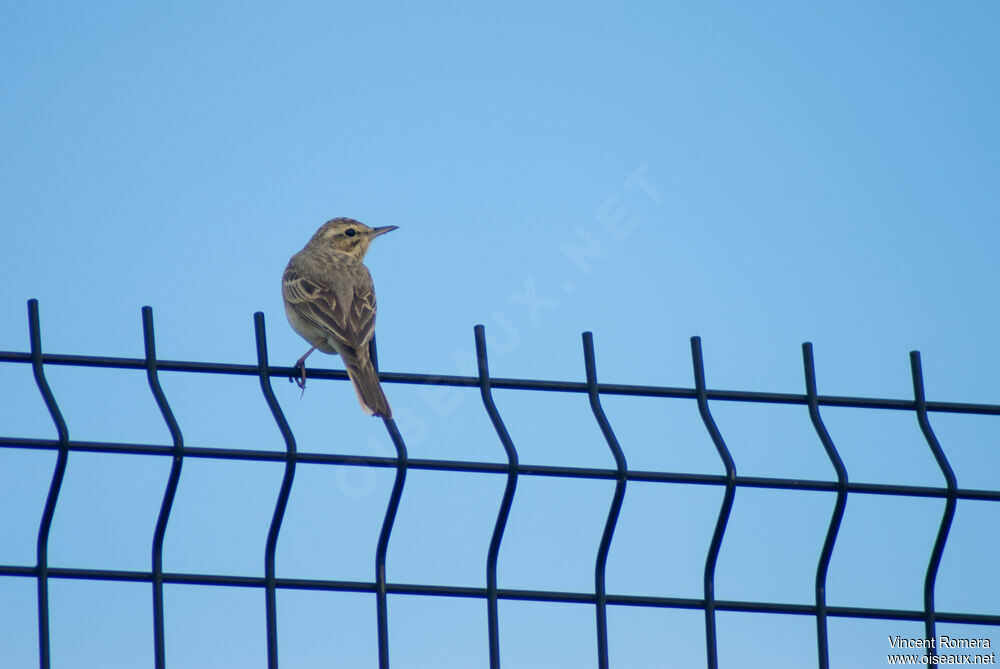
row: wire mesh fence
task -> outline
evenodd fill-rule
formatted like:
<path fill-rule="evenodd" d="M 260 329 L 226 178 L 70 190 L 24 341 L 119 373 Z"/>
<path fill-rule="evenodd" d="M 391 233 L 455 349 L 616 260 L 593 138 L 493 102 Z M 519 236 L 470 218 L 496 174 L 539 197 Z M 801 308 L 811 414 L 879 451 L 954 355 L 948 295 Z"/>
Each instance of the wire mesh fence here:
<path fill-rule="evenodd" d="M 230 364 L 157 359 L 151 308 L 142 308 L 145 357 L 139 359 L 43 353 L 37 300 L 28 302 L 29 352 L 0 351 L 0 363 L 31 365 L 35 383 L 56 430 L 56 439 L 0 437 L 1 448 L 55 451 L 57 455 L 37 534 L 35 565 L 0 565 L 0 576 L 29 578 L 36 582 L 39 667 L 51 667 L 49 585 L 53 578 L 151 584 L 154 666 L 167 667 L 163 592 L 165 583 L 262 589 L 266 629 L 267 667 L 274 669 L 279 665 L 277 591 L 285 589 L 364 593 L 374 596 L 378 665 L 388 668 L 390 643 L 387 602 L 388 594 L 479 599 L 485 602 L 489 666 L 501 666 L 500 600 L 582 604 L 594 606 L 597 666 L 609 667 L 608 607 L 653 607 L 704 611 L 706 665 L 713 669 L 720 665 L 716 612 L 724 611 L 808 616 L 815 619 L 818 667 L 830 667 L 829 619 L 844 618 L 922 622 L 926 639 L 935 639 L 938 622 L 1000 626 L 1000 615 L 936 610 L 935 585 L 959 499 L 1000 502 L 1000 489 L 961 489 L 928 417 L 933 413 L 1000 415 L 1000 405 L 927 401 L 919 352 L 910 353 L 913 397 L 905 400 L 819 395 L 811 343 L 803 344 L 804 394 L 707 389 L 700 338 L 691 338 L 693 388 L 598 383 L 592 335 L 583 333 L 585 383 L 490 377 L 484 327 L 475 327 L 477 376 L 441 376 L 380 372 L 383 383 L 478 387 L 485 411 L 506 454 L 506 463 L 410 458 L 402 435 L 392 419 L 382 421 L 395 449 L 395 456 L 333 454 L 301 451 L 271 386 L 273 377 L 289 378 L 296 370 L 269 364 L 263 313 L 254 314 L 257 364 Z M 49 567 L 49 536 L 70 453 L 138 454 L 170 459 L 171 464 L 153 534 L 149 571 Z M 262 576 L 164 572 L 164 540 L 184 463 L 189 458 L 279 462 L 285 467 L 267 534 Z M 274 558 L 298 463 L 394 469 L 393 482 L 377 542 L 371 582 L 277 577 Z M 488 548 L 484 587 L 394 583 L 387 579 L 386 556 L 409 469 L 502 476 L 505 482 Z M 717 599 L 714 575 L 738 488 L 833 492 L 835 501 L 815 571 L 814 603 L 810 604 Z M 704 563 L 703 597 L 695 598 L 609 593 L 605 584 L 608 558 L 629 481 L 721 487 L 724 492 Z M 526 476 L 614 481 L 614 490 L 596 552 L 593 592 L 500 588 L 497 576 L 499 555 L 519 479 Z M 943 514 L 932 519 L 938 529 L 926 564 L 922 610 L 827 605 L 827 577 L 849 495 L 861 494 L 944 499 Z M 171 439 L 171 445 L 72 440 L 58 402 L 46 378 L 46 365 L 142 370 Z M 255 376 L 285 445 L 285 452 L 187 446 L 159 379 L 158 372 Z M 797 405 L 805 406 L 816 434 L 835 473 L 836 481 L 741 475 L 711 412 L 710 401 Z M 601 402 L 602 395 L 675 398 L 693 400 L 725 472 L 718 475 L 631 469 Z M 840 407 L 912 413 L 944 480 L 943 487 L 852 482 L 838 449 L 824 423 L 821 407 Z M 586 394 L 594 419 L 612 457 L 613 469 L 520 463 L 518 451 L 493 398 L 492 389 Z M 310 377 L 347 380 L 344 371 L 310 370 Z M 933 663 L 934 648 L 926 647 L 926 662 Z"/>

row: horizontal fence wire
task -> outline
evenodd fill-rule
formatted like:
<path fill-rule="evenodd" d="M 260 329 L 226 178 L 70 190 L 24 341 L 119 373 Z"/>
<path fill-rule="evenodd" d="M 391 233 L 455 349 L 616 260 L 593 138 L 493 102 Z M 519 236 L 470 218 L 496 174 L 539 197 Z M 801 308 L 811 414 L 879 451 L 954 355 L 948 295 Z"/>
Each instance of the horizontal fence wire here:
<path fill-rule="evenodd" d="M 371 593 L 375 595 L 379 667 L 389 667 L 388 594 L 482 599 L 486 601 L 490 668 L 500 667 L 499 600 L 589 604 L 595 606 L 598 667 L 609 667 L 607 605 L 702 610 L 705 614 L 706 666 L 718 668 L 718 645 L 715 615 L 718 611 L 765 613 L 815 617 L 817 629 L 818 667 L 830 667 L 827 625 L 829 617 L 923 622 L 926 638 L 935 638 L 936 623 L 959 623 L 1000 626 L 1000 615 L 936 611 L 934 603 L 935 582 L 959 499 L 1000 501 L 1000 490 L 961 488 L 929 421 L 932 413 L 1000 416 L 1000 405 L 927 401 L 925 397 L 920 354 L 910 355 L 914 396 L 911 400 L 818 395 L 812 344 L 803 344 L 804 394 L 719 390 L 707 388 L 700 338 L 691 338 L 694 389 L 598 383 L 592 333 L 583 333 L 584 383 L 490 377 L 483 325 L 474 328 L 478 373 L 473 377 L 378 372 L 383 383 L 478 387 L 486 413 L 506 454 L 506 463 L 408 458 L 405 442 L 392 419 L 382 419 L 396 452 L 395 457 L 298 452 L 294 436 L 271 387 L 271 377 L 292 378 L 296 368 L 269 365 L 263 313 L 253 315 L 258 361 L 253 365 L 161 360 L 156 358 L 151 308 L 141 309 L 145 357 L 133 358 L 52 354 L 43 353 L 37 300 L 28 301 L 29 352 L 0 351 L 0 362 L 31 364 L 35 383 L 56 429 L 56 440 L 0 436 L 0 448 L 56 451 L 57 457 L 38 531 L 35 566 L 0 565 L 0 576 L 33 578 L 37 582 L 39 663 L 42 669 L 50 667 L 49 579 L 67 579 L 150 583 L 152 587 L 154 660 L 157 669 L 167 666 L 164 641 L 163 584 L 178 584 L 256 588 L 264 590 L 268 668 L 278 668 L 276 590 L 303 590 Z M 152 455 L 171 458 L 172 462 L 153 536 L 150 571 L 48 567 L 48 539 L 70 452 Z M 267 535 L 263 577 L 164 572 L 162 563 L 163 541 L 185 458 L 285 462 L 285 470 Z M 393 468 L 396 474 L 377 541 L 373 581 L 302 579 L 275 576 L 275 551 L 298 463 Z M 408 469 L 504 475 L 506 482 L 487 554 L 485 587 L 471 587 L 393 583 L 386 576 L 386 556 Z M 720 600 L 714 594 L 715 568 L 737 491 L 741 488 L 835 492 L 836 500 L 816 569 L 815 604 Z M 703 598 L 689 598 L 606 593 L 606 562 L 629 481 L 721 486 L 724 493 L 705 563 Z M 498 555 L 520 476 L 615 480 L 615 489 L 596 555 L 594 592 L 576 592 L 500 588 L 497 581 Z M 923 610 L 835 606 L 826 604 L 826 577 L 850 493 L 945 499 L 945 506 L 925 574 Z M 171 437 L 172 445 L 72 440 L 45 374 L 45 365 L 144 370 L 152 394 Z M 285 452 L 186 445 L 158 378 L 159 371 L 255 376 L 285 444 Z M 836 476 L 836 481 L 741 476 L 712 415 L 709 401 L 804 405 Z M 625 455 L 601 405 L 601 395 L 684 398 L 694 400 L 726 473 L 718 475 L 628 469 Z M 849 407 L 913 412 L 944 479 L 945 487 L 852 482 L 821 416 L 820 407 Z M 595 420 L 616 465 L 613 469 L 523 464 L 491 395 L 496 388 L 587 394 Z M 310 377 L 347 380 L 345 371 L 310 370 Z M 374 340 L 370 352 L 377 368 Z"/>

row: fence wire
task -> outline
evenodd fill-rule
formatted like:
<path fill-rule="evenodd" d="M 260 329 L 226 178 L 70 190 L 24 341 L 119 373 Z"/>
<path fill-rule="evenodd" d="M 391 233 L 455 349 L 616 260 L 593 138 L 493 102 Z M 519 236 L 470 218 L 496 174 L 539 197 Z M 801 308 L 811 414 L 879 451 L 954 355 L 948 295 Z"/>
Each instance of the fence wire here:
<path fill-rule="evenodd" d="M 961 489 L 928 418 L 930 413 L 1000 415 L 1000 405 L 927 401 L 925 397 L 920 352 L 910 352 L 913 400 L 818 395 L 811 343 L 802 344 L 805 394 L 707 389 L 700 338 L 691 338 L 694 389 L 684 388 L 598 383 L 592 335 L 583 333 L 585 383 L 490 377 L 483 325 L 474 329 L 479 374 L 475 377 L 379 372 L 383 383 L 478 387 L 485 410 L 506 453 L 507 463 L 409 458 L 403 438 L 392 419 L 382 419 L 397 454 L 393 457 L 298 452 L 293 434 L 271 387 L 271 377 L 292 377 L 294 368 L 269 365 L 263 313 L 254 314 L 257 360 L 255 365 L 159 360 L 156 355 L 151 307 L 141 309 L 145 352 L 143 359 L 43 353 L 37 300 L 28 301 L 29 352 L 0 351 L 0 363 L 31 364 L 34 380 L 56 428 L 57 439 L 0 437 L 0 448 L 55 450 L 57 457 L 38 531 L 35 566 L 0 565 L 0 576 L 33 578 L 37 582 L 39 667 L 50 669 L 49 579 L 72 579 L 151 583 L 155 668 L 165 669 L 163 590 L 164 583 L 259 588 L 264 590 L 268 668 L 278 668 L 276 590 L 283 589 L 372 593 L 375 597 L 379 667 L 389 668 L 388 594 L 484 599 L 486 603 L 490 668 L 500 667 L 499 600 L 592 604 L 595 608 L 598 667 L 609 667 L 607 606 L 652 607 L 704 610 L 707 667 L 719 667 L 716 611 L 728 611 L 813 616 L 816 621 L 819 668 L 830 667 L 827 624 L 830 617 L 924 622 L 925 639 L 934 639 L 937 622 L 1000 626 L 1000 615 L 937 611 L 934 602 L 935 584 L 958 499 L 1000 501 L 1000 490 Z M 70 452 L 152 455 L 171 458 L 171 467 L 155 527 L 149 571 L 49 567 L 47 556 L 50 530 Z M 164 538 L 185 458 L 198 458 L 285 462 L 285 470 L 266 539 L 263 577 L 164 572 L 162 558 Z M 386 578 L 386 553 L 409 469 L 496 474 L 507 480 L 487 553 L 485 588 L 391 583 Z M 396 474 L 377 542 L 373 581 L 280 578 L 275 575 L 275 551 L 298 463 L 392 468 Z M 836 498 L 816 570 L 814 605 L 716 599 L 715 569 L 735 497 L 737 487 L 835 492 Z M 702 598 L 608 594 L 605 585 L 607 558 L 629 481 L 722 486 L 724 493 L 705 562 Z M 945 506 L 926 570 L 922 610 L 828 606 L 825 595 L 827 574 L 850 493 L 943 498 Z M 510 589 L 497 586 L 497 559 L 520 476 L 615 480 L 615 489 L 597 551 L 593 592 Z M 171 437 L 172 445 L 71 440 L 58 403 L 45 377 L 45 365 L 145 370 L 149 387 Z M 285 444 L 285 452 L 185 446 L 179 425 L 159 384 L 158 371 L 255 376 Z M 709 400 L 804 406 L 836 475 L 836 481 L 741 476 L 710 410 Z M 614 459 L 615 469 L 523 464 L 492 397 L 493 388 L 586 393 L 596 422 Z M 945 487 L 850 482 L 846 468 L 819 412 L 825 406 L 913 412 L 944 479 Z M 603 395 L 693 399 L 725 471 L 719 475 L 631 469 L 600 403 Z M 309 370 L 311 377 L 347 380 L 345 371 Z M 926 648 L 929 664 L 935 649 Z"/>

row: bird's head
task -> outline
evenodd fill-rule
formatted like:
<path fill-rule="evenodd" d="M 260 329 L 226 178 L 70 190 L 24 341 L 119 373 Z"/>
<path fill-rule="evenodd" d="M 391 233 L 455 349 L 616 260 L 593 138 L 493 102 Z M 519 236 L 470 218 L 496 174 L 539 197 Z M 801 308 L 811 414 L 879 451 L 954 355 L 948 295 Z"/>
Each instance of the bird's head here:
<path fill-rule="evenodd" d="M 317 230 L 310 243 L 316 243 L 335 251 L 348 254 L 362 260 L 367 252 L 371 241 L 378 236 L 396 229 L 399 226 L 388 226 L 372 228 L 356 220 L 349 218 L 335 218 L 326 222 Z"/>

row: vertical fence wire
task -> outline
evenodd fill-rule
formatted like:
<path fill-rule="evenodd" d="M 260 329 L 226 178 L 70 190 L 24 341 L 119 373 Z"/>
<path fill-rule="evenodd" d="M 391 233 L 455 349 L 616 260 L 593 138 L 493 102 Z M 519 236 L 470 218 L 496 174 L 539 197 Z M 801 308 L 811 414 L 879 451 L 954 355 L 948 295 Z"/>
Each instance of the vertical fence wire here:
<path fill-rule="evenodd" d="M 957 480 L 948 460 L 929 422 L 924 388 L 921 358 L 918 351 L 912 351 L 910 355 L 916 413 L 919 425 L 946 482 L 946 503 L 925 576 L 924 591 L 925 639 L 935 640 L 935 615 L 934 594 L 937 575 L 955 512 L 956 500 Z M 927 652 L 929 663 L 937 649 L 928 645 Z"/>
<path fill-rule="evenodd" d="M 36 564 L 39 648 L 39 661 L 41 669 L 49 669 L 51 664 L 49 631 L 48 550 L 49 535 L 68 460 L 69 446 L 69 436 L 67 427 L 57 403 L 45 377 L 42 359 L 39 310 L 37 300 L 33 299 L 28 302 L 29 333 L 31 362 L 34 379 L 56 429 L 59 442 L 57 458 L 38 531 L 36 549 Z"/>
<path fill-rule="evenodd" d="M 147 381 L 158 408 L 171 436 L 173 453 L 171 467 L 155 527 L 151 554 L 154 645 L 154 666 L 158 669 L 165 669 L 165 650 L 162 555 L 165 533 L 181 473 L 184 447 L 182 434 L 159 382 L 152 311 L 151 307 L 145 306 L 141 310 Z"/>
<path fill-rule="evenodd" d="M 401 499 L 407 468 L 407 454 L 405 445 L 393 419 L 383 419 L 397 454 L 396 472 L 383 523 L 381 528 L 376 551 L 376 607 L 378 631 L 378 652 L 380 669 L 388 669 L 389 663 L 387 608 L 386 556 L 390 536 Z"/>
<path fill-rule="evenodd" d="M 848 491 L 848 476 L 846 468 L 820 415 L 816 383 L 815 368 L 812 343 L 807 342 L 802 345 L 807 402 L 810 418 L 816 432 L 836 473 L 837 479 L 837 495 L 816 571 L 815 587 L 818 659 L 820 669 L 829 669 L 829 645 L 827 621 L 826 592 L 826 584 L 829 566 L 845 510 Z"/>
<path fill-rule="evenodd" d="M 254 316 L 254 321 L 258 375 L 261 391 L 275 421 L 285 444 L 285 467 L 282 480 L 268 532 L 265 549 L 265 602 L 268 669 L 277 669 L 278 663 L 275 557 L 277 543 L 294 478 L 297 453 L 295 440 L 287 421 L 274 394 L 269 373 L 264 314 L 258 311 Z"/>
<path fill-rule="evenodd" d="M 736 480 L 736 467 L 733 459 L 712 416 L 708 405 L 703 356 L 700 337 L 691 337 L 692 357 L 697 405 L 703 422 L 724 465 L 726 481 L 723 499 L 713 535 L 708 551 L 704 573 L 704 583 L 707 659 L 709 669 L 718 669 L 718 655 L 715 610 L 714 579 L 716 566 L 722 542 L 734 501 Z"/>
<path fill-rule="evenodd" d="M 497 567 L 499 551 L 515 493 L 518 473 L 518 454 L 493 399 L 491 391 L 484 326 L 478 324 L 474 330 L 479 386 L 483 404 L 506 454 L 508 466 L 505 486 L 493 531 L 487 555 L 486 575 L 487 587 L 486 597 L 487 603 L 488 643 L 490 665 L 491 669 L 499 669 L 500 665 L 497 578 Z"/>
<path fill-rule="evenodd" d="M 598 390 L 592 332 L 584 332 L 582 336 L 586 379 L 588 396 L 591 409 L 615 461 L 616 469 L 616 483 L 612 501 L 599 545 L 595 566 L 595 586 L 598 662 L 599 669 L 608 669 L 609 661 L 607 622 L 606 567 L 611 543 L 626 491 L 627 473 L 627 465 L 625 456 L 602 408 Z"/>
<path fill-rule="evenodd" d="M 377 637 L 379 665 L 380 669 L 389 669 L 389 655 L 387 603 L 386 558 L 390 536 L 399 506 L 404 486 L 408 463 L 407 449 L 393 418 L 383 418 L 383 422 L 396 451 L 396 471 L 376 549 L 375 567 Z M 376 343 L 373 336 L 369 346 L 371 360 L 378 374 Z"/>

